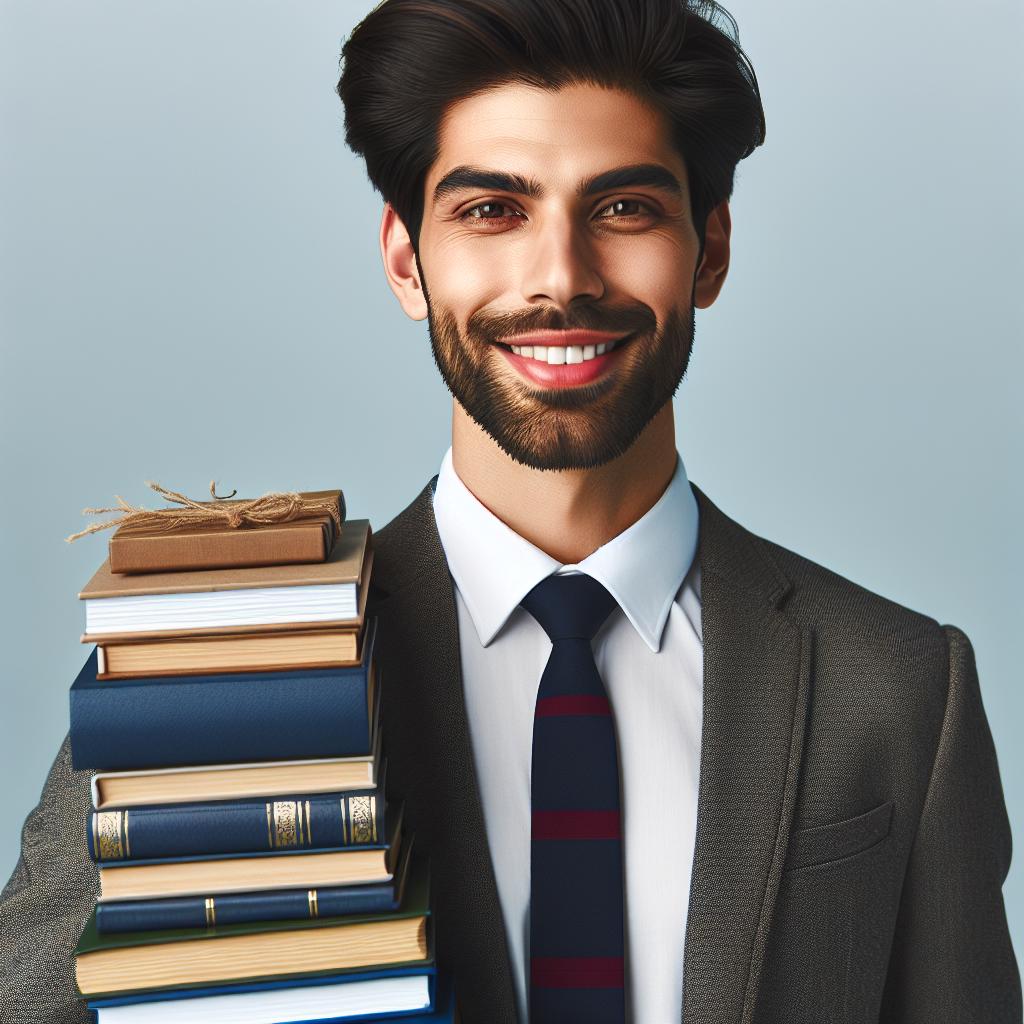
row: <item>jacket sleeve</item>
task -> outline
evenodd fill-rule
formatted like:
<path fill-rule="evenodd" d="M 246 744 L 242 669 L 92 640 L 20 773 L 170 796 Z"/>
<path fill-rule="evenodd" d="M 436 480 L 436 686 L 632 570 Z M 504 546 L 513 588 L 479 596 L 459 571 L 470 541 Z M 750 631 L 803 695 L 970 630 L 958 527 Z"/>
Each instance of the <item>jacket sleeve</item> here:
<path fill-rule="evenodd" d="M 23 827 L 20 860 L 0 896 L 0 1020 L 29 1024 L 76 1024 L 90 1020 L 75 986 L 73 950 L 98 893 L 98 872 L 87 851 L 85 828 L 90 802 L 90 773 L 72 771 L 69 740 L 65 738 L 46 780 L 39 804 L 28 816 Z"/>
<path fill-rule="evenodd" d="M 1011 838 L 994 745 L 981 700 L 973 649 L 965 634 L 948 625 L 944 629 L 949 647 L 949 686 L 944 720 L 903 888 L 880 1019 L 883 1024 L 929 1024 L 958 1021 L 983 1021 L 987 1024 L 1020 1024 L 1022 1016 L 1020 979 L 1008 929 L 1002 891 L 1011 858 Z"/>

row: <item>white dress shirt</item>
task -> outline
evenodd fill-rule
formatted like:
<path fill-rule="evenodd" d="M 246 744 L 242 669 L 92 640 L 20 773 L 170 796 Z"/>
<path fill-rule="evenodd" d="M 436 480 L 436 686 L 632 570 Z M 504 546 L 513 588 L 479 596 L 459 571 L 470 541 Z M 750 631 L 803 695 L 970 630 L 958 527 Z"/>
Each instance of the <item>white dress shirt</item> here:
<path fill-rule="evenodd" d="M 633 1024 L 674 1024 L 681 1019 L 684 944 L 695 836 L 703 702 L 703 657 L 697 549 L 698 509 L 680 457 L 669 485 L 655 505 L 636 522 L 575 565 L 563 565 L 514 532 L 479 501 L 455 473 L 450 447 L 439 470 L 433 500 L 437 528 L 455 585 L 464 694 L 487 835 L 507 937 L 520 1016 L 526 1022 L 530 887 L 532 734 L 536 695 L 552 641 L 519 602 L 538 582 L 555 572 L 585 572 L 601 582 L 619 602 L 592 643 L 596 664 L 607 689 L 617 728 L 621 777 L 625 892 L 627 1007 Z"/>

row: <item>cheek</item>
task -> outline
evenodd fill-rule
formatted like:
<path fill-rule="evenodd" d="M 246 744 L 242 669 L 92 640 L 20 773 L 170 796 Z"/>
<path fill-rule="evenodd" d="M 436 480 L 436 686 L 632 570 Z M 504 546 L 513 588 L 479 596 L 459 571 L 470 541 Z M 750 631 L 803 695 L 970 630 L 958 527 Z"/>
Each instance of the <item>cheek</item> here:
<path fill-rule="evenodd" d="M 681 301 L 689 301 L 692 290 L 696 252 L 673 236 L 651 236 L 644 240 L 644 244 L 634 244 L 608 254 L 606 283 L 611 290 L 624 296 L 631 296 L 651 307 L 658 315 L 659 320 L 664 320 L 664 311 L 678 306 Z"/>
<path fill-rule="evenodd" d="M 512 277 L 507 259 L 499 260 L 499 254 L 486 251 L 482 246 L 474 253 L 472 247 L 459 249 L 440 247 L 431 254 L 429 264 L 424 263 L 424 272 L 432 304 L 436 310 L 444 309 L 455 317 L 462 331 L 470 317 L 479 310 L 520 305 L 514 301 L 508 301 Z"/>

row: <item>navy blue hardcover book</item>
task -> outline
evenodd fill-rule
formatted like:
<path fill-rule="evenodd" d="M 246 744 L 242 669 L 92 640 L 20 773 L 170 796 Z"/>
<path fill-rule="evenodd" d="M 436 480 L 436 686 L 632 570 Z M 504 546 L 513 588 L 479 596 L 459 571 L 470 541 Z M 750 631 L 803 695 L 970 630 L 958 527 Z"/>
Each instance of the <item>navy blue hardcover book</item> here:
<path fill-rule="evenodd" d="M 97 650 L 92 650 L 70 690 L 70 730 L 73 768 L 113 771 L 213 764 L 229 764 L 371 755 L 380 693 L 373 662 L 376 620 L 367 618 L 361 665 L 339 668 L 158 677 L 97 681 Z M 244 709 L 244 729 L 239 722 L 240 709 Z"/>
<path fill-rule="evenodd" d="M 157 930 L 203 928 L 215 924 L 222 925 L 318 917 L 323 918 L 357 914 L 369 914 L 397 910 L 401 903 L 408 874 L 413 841 L 411 836 L 404 844 L 392 879 L 388 882 L 350 886 L 244 892 L 218 895 L 214 898 L 200 896 L 98 903 L 96 909 L 96 925 L 98 933 L 107 934 Z"/>
<path fill-rule="evenodd" d="M 86 830 L 90 857 L 99 863 L 167 859 L 297 849 L 317 850 L 338 849 L 375 843 L 386 834 L 385 808 L 386 762 L 381 762 L 376 787 L 362 790 L 266 798 L 106 809 L 89 813 Z"/>
<path fill-rule="evenodd" d="M 249 992 L 261 992 L 392 978 L 425 976 L 429 984 L 429 1005 L 421 1010 L 392 1012 L 382 1014 L 373 1012 L 339 1017 L 293 1020 L 295 1024 L 338 1024 L 342 1022 L 387 1019 L 399 1020 L 404 1024 L 452 1024 L 455 1020 L 454 984 L 447 973 L 439 973 L 434 965 L 425 966 L 388 968 L 353 973 L 349 975 L 211 988 L 188 991 L 169 991 L 88 1001 L 87 1005 L 93 1024 L 104 1024 L 103 1010 L 109 1007 L 131 1006 L 146 1002 L 170 1002 L 214 996 L 231 995 Z M 181 1021 L 192 1020 L 189 1004 L 185 1003 Z"/>

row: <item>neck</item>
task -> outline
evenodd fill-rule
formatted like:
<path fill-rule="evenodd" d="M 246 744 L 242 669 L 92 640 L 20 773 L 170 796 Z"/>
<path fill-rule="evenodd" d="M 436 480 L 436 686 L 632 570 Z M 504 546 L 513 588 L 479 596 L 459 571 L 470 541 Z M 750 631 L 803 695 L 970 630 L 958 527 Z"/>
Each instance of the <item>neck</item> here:
<path fill-rule="evenodd" d="M 563 564 L 576 564 L 641 518 L 662 496 L 675 471 L 676 455 L 673 403 L 669 400 L 624 454 L 602 466 L 581 470 L 535 470 L 511 459 L 468 415 L 456 400 L 453 404 L 452 453 L 455 472 L 477 499 L 515 532 Z"/>

